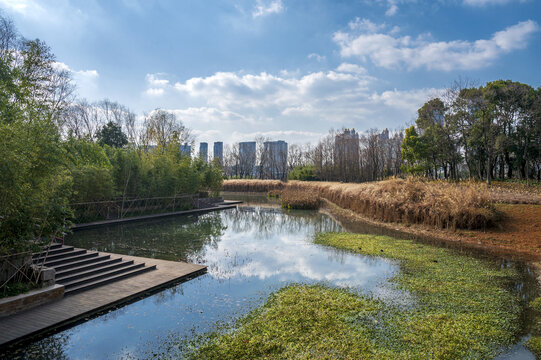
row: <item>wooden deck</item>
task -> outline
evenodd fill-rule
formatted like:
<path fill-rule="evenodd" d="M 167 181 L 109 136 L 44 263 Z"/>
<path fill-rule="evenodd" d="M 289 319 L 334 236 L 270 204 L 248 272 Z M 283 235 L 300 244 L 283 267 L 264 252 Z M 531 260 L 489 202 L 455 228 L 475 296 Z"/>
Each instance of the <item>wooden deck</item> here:
<path fill-rule="evenodd" d="M 242 201 L 230 201 L 226 200 L 223 203 L 213 207 L 173 212 L 130 217 L 119 219 L 108 220 L 98 221 L 87 223 L 77 224 L 70 229 L 77 230 L 108 225 L 115 224 L 138 221 L 167 217 L 176 216 L 186 215 L 201 214 L 209 212 L 214 211 L 232 208 L 236 207 L 236 204 L 242 203 Z"/>
<path fill-rule="evenodd" d="M 169 285 L 182 282 L 206 272 L 206 266 L 185 263 L 122 255 L 123 259 L 141 262 L 151 266 L 156 265 L 157 269 L 149 272 L 65 297 L 57 301 L 34 308 L 8 317 L 0 318 L 0 343 L 1 347 L 52 331 L 68 327 L 82 321 L 86 320 L 91 316 L 117 305 L 130 302 L 150 294 Z M 103 254 L 109 253 L 99 252 Z M 116 256 L 120 255 L 110 254 Z"/>

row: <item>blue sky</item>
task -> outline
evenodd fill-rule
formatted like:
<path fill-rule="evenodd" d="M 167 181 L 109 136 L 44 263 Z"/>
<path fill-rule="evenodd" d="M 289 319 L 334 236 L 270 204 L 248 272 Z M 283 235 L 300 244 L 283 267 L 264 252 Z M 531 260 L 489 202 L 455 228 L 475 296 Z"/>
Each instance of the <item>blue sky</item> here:
<path fill-rule="evenodd" d="M 430 97 L 436 96 L 459 77 L 476 81 L 480 84 L 501 78 L 524 82 L 537 88 L 541 83 L 539 66 L 541 57 L 541 2 L 534 0 L 360 0 L 356 1 L 324 0 L 157 1 L 131 0 L 116 1 L 22 0 L 0 0 L 0 6 L 26 38 L 41 38 L 50 46 L 60 62 L 71 69 L 80 96 L 92 101 L 107 98 L 123 103 L 140 115 L 158 108 L 173 110 L 197 136 L 197 141 L 223 141 L 227 143 L 252 139 L 261 136 L 297 143 L 314 142 L 331 128 L 353 127 L 362 132 L 371 128 L 400 128 L 414 121 L 417 109 Z"/>

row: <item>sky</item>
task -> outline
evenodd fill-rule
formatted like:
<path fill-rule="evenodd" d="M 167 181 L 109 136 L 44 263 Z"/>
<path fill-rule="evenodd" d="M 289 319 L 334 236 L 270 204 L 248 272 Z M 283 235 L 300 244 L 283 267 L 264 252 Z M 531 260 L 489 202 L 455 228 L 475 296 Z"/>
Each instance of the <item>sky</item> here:
<path fill-rule="evenodd" d="M 91 102 L 107 98 L 125 105 L 142 117 L 157 108 L 173 111 L 196 136 L 196 141 L 222 141 L 229 143 L 252 140 L 258 136 L 300 144 L 314 143 L 331 129 L 354 128 L 360 132 L 375 128 L 399 129 L 411 125 L 415 121 L 417 109 L 430 98 L 437 96 L 458 79 L 472 81 L 480 86 L 489 81 L 507 79 L 526 83 L 536 88 L 541 85 L 541 1 L 535 0 L 305 0 L 102 0 L 0 0 L 0 10 L 13 20 L 20 33 L 28 39 L 40 38 L 50 46 L 58 61 L 70 69 L 79 96 Z"/>

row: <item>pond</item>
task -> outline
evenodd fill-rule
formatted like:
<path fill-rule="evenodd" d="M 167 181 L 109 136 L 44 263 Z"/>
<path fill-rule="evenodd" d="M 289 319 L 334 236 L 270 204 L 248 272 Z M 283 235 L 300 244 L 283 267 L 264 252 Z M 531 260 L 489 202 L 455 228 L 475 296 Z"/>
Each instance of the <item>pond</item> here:
<path fill-rule="evenodd" d="M 200 216 L 180 217 L 124 224 L 78 231 L 66 239 L 66 244 L 95 250 L 175 261 L 184 261 L 208 265 L 208 273 L 102 315 L 63 331 L 17 349 L 13 358 L 38 359 L 64 359 L 146 358 L 161 354 L 180 355 L 174 345 L 179 338 L 189 338 L 215 329 L 220 324 L 229 323 L 265 302 L 269 294 L 290 283 L 324 283 L 331 286 L 348 287 L 361 293 L 408 306 L 414 300 L 387 281 L 399 271 L 398 263 L 390 260 L 359 255 L 313 244 L 315 233 L 345 231 L 340 225 L 328 216 L 314 211 L 285 211 L 275 206 L 250 204 L 233 209 L 209 213 Z M 511 354 L 524 354 L 526 360 L 531 355 L 519 345 Z"/>

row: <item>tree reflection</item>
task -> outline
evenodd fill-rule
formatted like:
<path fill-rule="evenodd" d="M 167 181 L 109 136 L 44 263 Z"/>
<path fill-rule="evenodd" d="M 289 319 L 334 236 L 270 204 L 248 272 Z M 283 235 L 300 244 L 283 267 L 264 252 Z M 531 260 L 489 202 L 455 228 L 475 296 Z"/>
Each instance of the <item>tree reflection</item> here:
<path fill-rule="evenodd" d="M 78 247 L 121 254 L 177 261 L 186 261 L 189 255 L 200 251 L 205 245 L 214 246 L 219 240 L 226 228 L 222 222 L 222 218 L 219 213 L 210 213 L 198 217 L 194 216 L 162 219 L 150 221 L 137 222 L 77 231 L 66 239 L 66 244 Z"/>

